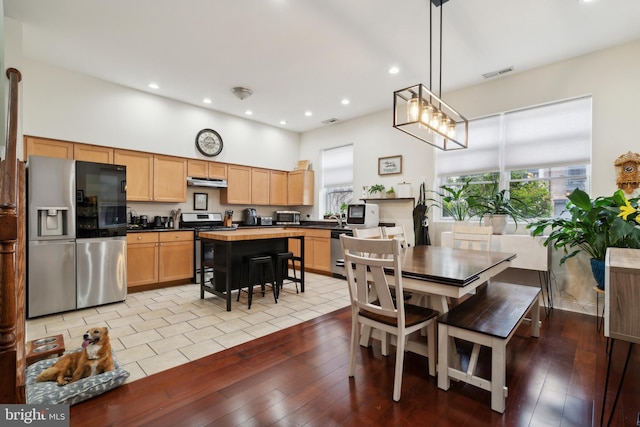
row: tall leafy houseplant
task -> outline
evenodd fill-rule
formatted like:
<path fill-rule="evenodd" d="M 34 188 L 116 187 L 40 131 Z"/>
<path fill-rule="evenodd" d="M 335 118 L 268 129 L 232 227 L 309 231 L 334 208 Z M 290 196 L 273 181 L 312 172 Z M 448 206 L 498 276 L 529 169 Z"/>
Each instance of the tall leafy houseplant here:
<path fill-rule="evenodd" d="M 552 230 L 544 242 L 545 246 L 551 245 L 557 249 L 563 249 L 565 254 L 560 261 L 560 265 L 581 252 L 587 253 L 592 258 L 592 268 L 599 287 L 604 287 L 604 269 L 600 277 L 596 276 L 594 264 L 603 267 L 607 247 L 640 248 L 640 214 L 638 210 L 638 198 L 628 200 L 622 190 L 617 191 L 610 197 L 598 197 L 592 200 L 586 192 L 576 189 L 571 193 L 565 211 L 569 216 L 550 219 L 545 219 L 529 224 L 526 228 L 533 228 L 532 235 L 542 235 L 548 227 Z"/>
<path fill-rule="evenodd" d="M 425 200 L 432 202 L 428 207 L 437 206 L 442 210 L 443 216 L 449 216 L 458 221 L 463 221 L 468 218 L 470 211 L 467 192 L 471 181 L 466 180 L 460 187 L 448 186 L 443 185 L 439 187 L 440 191 L 433 190 L 431 191 L 440 197 L 438 198 L 429 198 Z"/>
<path fill-rule="evenodd" d="M 518 221 L 525 218 L 525 206 L 523 202 L 515 198 L 509 196 L 506 189 L 498 190 L 498 183 L 494 182 L 491 193 L 485 196 L 472 196 L 470 199 L 471 210 L 473 214 L 478 216 L 481 222 L 485 216 L 492 220 L 496 219 L 500 217 L 501 221 L 497 222 L 493 221 L 494 230 L 494 234 L 502 234 L 506 225 L 506 217 L 510 217 L 515 223 L 517 228 Z"/>

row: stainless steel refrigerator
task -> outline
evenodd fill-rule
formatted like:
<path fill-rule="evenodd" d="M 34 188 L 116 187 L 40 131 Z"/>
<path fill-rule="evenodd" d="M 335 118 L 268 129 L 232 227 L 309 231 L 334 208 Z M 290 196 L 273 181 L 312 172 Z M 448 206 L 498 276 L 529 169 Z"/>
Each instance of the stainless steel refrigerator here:
<path fill-rule="evenodd" d="M 126 296 L 126 187 L 124 167 L 36 156 L 30 156 L 27 163 L 28 221 L 27 274 L 27 314 L 29 318 L 124 300 Z"/>
<path fill-rule="evenodd" d="M 31 156 L 28 162 L 28 268 L 27 284 L 28 318 L 76 309 L 76 258 L 75 235 L 76 231 L 75 218 L 75 165 L 73 160 L 59 159 Z"/>

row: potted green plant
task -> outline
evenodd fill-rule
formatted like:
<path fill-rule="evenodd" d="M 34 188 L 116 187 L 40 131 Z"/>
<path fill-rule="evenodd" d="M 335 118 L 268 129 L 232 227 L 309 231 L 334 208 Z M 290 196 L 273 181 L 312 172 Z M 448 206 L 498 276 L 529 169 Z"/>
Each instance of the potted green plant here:
<path fill-rule="evenodd" d="M 440 191 L 432 190 L 430 191 L 440 197 L 438 198 L 427 198 L 426 201 L 432 202 L 429 206 L 429 208 L 435 206 L 441 209 L 444 216 L 450 216 L 456 221 L 463 221 L 468 218 L 470 212 L 467 192 L 471 181 L 465 180 L 460 187 L 450 186 L 443 185 L 439 187 Z"/>
<path fill-rule="evenodd" d="M 370 187 L 368 191 L 372 198 L 382 198 L 385 193 L 385 186 L 382 184 L 375 184 Z"/>
<path fill-rule="evenodd" d="M 616 247 L 640 249 L 640 212 L 638 208 L 638 198 L 627 199 L 622 190 L 617 190 L 612 196 L 606 197 L 601 196 L 592 200 L 587 193 L 577 188 L 571 193 L 564 213 L 568 215 L 549 219 L 543 219 L 526 226 L 533 229 L 532 236 L 542 235 L 547 228 L 551 229 L 544 243 L 545 246 L 551 245 L 557 249 L 563 249 L 565 255 L 560 259 L 560 265 L 581 252 L 585 252 L 591 259 L 591 265 L 598 287 L 604 289 L 604 261 L 607 247 Z"/>
<path fill-rule="evenodd" d="M 484 218 L 486 224 L 493 225 L 493 234 L 503 234 L 507 224 L 507 217 L 510 217 L 515 223 L 517 228 L 518 221 L 525 218 L 526 205 L 518 199 L 508 196 L 506 189 L 498 190 L 498 182 L 494 182 L 491 192 L 485 196 L 474 196 L 470 197 L 470 209 L 473 215 L 477 215 L 481 222 Z"/>
<path fill-rule="evenodd" d="M 387 198 L 395 198 L 396 196 L 395 190 L 392 186 L 390 189 L 386 191 L 386 194 Z"/>

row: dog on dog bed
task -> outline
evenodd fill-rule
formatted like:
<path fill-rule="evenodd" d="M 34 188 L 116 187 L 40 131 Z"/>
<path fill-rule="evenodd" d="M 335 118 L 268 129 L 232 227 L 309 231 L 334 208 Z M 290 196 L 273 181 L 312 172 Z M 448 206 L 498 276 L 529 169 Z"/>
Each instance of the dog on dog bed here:
<path fill-rule="evenodd" d="M 83 337 L 82 350 L 67 354 L 63 356 L 54 364 L 39 374 L 36 380 L 38 382 L 55 381 L 61 386 L 71 383 L 90 376 L 114 370 L 114 366 L 111 347 L 107 327 L 94 327 L 87 330 Z"/>

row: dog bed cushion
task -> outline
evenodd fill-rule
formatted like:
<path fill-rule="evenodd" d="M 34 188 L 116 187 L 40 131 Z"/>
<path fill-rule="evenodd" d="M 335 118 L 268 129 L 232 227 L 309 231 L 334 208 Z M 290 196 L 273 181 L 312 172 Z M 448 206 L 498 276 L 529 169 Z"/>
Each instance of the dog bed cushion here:
<path fill-rule="evenodd" d="M 37 376 L 43 371 L 54 364 L 60 358 L 52 358 L 39 361 L 35 363 L 27 368 L 26 389 L 26 399 L 28 404 L 66 404 L 73 405 L 108 391 L 123 384 L 129 376 L 129 372 L 121 368 L 114 354 L 113 356 L 114 364 L 114 370 L 85 378 L 64 386 L 59 386 L 55 381 L 41 382 L 36 381 Z M 80 348 L 73 351 L 80 351 Z"/>

